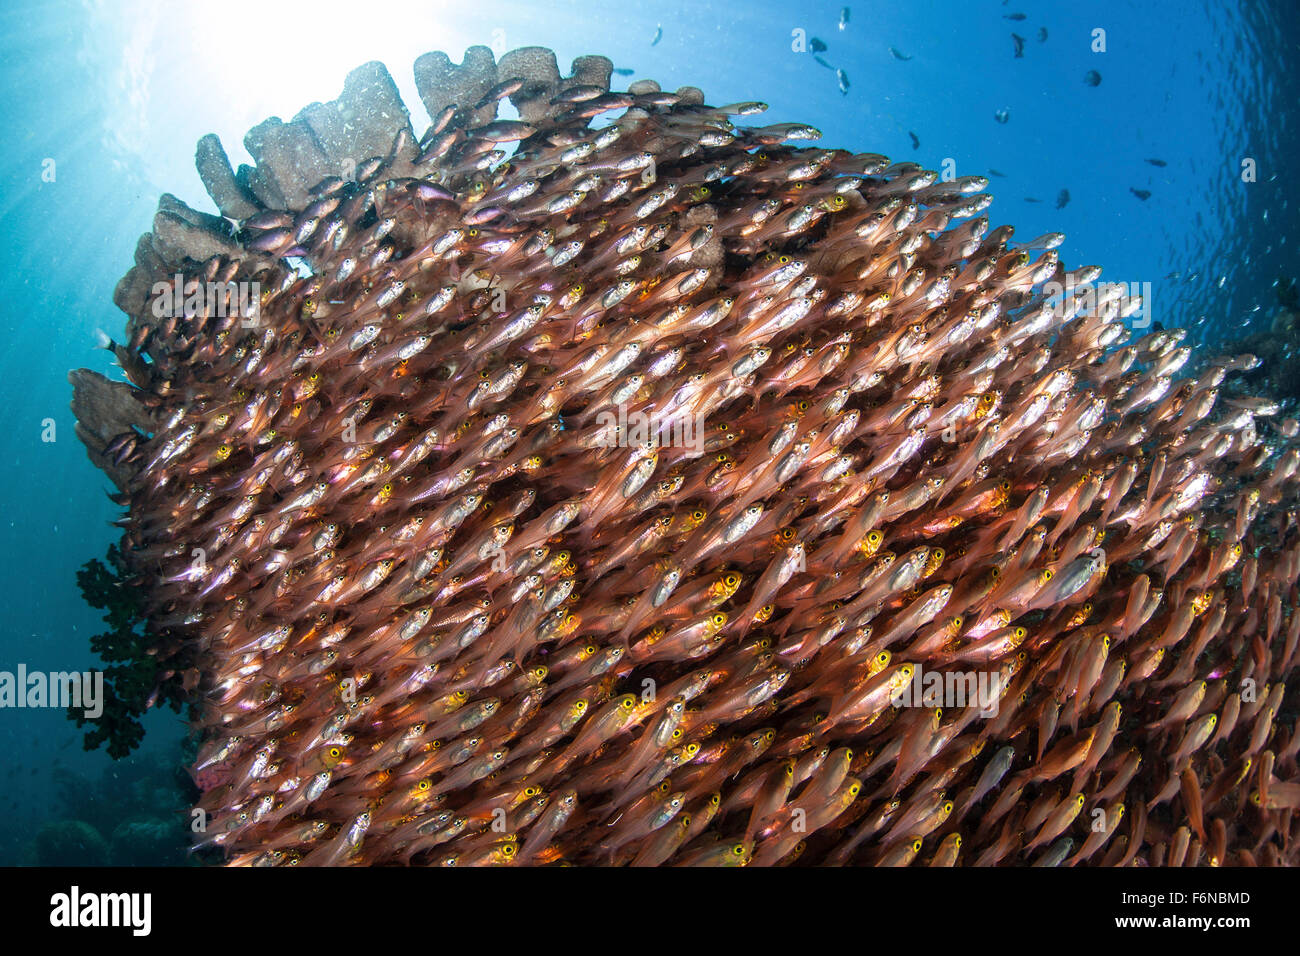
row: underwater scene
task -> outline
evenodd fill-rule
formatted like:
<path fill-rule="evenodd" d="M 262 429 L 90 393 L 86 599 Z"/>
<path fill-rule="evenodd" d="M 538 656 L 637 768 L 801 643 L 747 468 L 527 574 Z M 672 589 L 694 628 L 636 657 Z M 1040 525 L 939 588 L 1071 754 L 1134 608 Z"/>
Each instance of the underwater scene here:
<path fill-rule="evenodd" d="M 7 866 L 1290 866 L 1300 860 L 1300 391 L 1300 10 L 1292 0 L 772 2 L 382 2 L 363 4 L 72 0 L 6 6 L 1 73 L 12 133 L 3 157 L 3 497 L 0 650 L 0 864 Z"/>

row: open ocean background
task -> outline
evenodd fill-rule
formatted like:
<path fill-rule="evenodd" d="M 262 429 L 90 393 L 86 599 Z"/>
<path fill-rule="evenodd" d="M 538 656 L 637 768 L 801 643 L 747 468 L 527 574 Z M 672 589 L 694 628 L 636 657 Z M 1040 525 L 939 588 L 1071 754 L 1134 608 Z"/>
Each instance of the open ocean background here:
<path fill-rule="evenodd" d="M 410 72 L 418 55 L 439 48 L 458 61 L 467 45 L 553 47 L 563 75 L 575 56 L 597 52 L 636 72 L 614 86 L 649 76 L 668 89 L 698 85 L 713 104 L 759 99 L 771 105 L 762 122 L 804 121 L 821 128 L 826 146 L 878 152 L 964 175 L 990 175 L 991 224 L 1012 223 L 1021 242 L 1049 231 L 1064 231 L 1063 262 L 1104 266 L 1102 280 L 1151 283 L 1153 319 L 1211 343 L 1269 327 L 1278 277 L 1300 278 L 1297 248 L 1300 213 L 1300 5 L 1294 0 L 1157 0 L 1065 3 L 1042 0 L 922 0 L 850 3 L 849 23 L 839 30 L 840 2 L 528 2 L 295 3 L 243 0 L 214 3 L 81 1 L 6 3 L 0 13 L 0 106 L 9 131 L 0 165 L 0 618 L 0 670 L 67 671 L 97 666 L 87 641 L 102 629 L 99 613 L 81 601 L 74 572 L 117 539 L 108 481 L 91 466 L 74 434 L 67 371 L 83 365 L 113 375 L 109 354 L 95 348 L 95 329 L 119 336 L 125 324 L 111 297 L 164 191 L 214 213 L 193 166 L 194 142 L 206 132 L 218 132 L 234 165 L 250 161 L 241 145 L 244 132 L 271 114 L 288 119 L 307 103 L 337 97 L 347 72 L 369 59 L 386 62 L 421 134 L 428 124 Z M 185 832 L 180 745 L 185 727 L 170 710 L 149 716 L 144 745 L 125 762 L 81 750 L 81 734 L 60 710 L 0 709 L 0 865 L 36 862 L 37 835 L 50 862 L 180 863 Z M 825 44 L 822 66 L 810 52 L 793 52 L 798 31 Z M 1242 160 L 1255 160 L 1256 182 L 1242 182 Z M 1105 30 L 1106 53 L 1092 52 L 1095 29 Z M 46 419 L 54 421 L 55 442 L 41 441 Z M 1025 38 L 1022 58 L 1014 58 L 1013 32 Z"/>

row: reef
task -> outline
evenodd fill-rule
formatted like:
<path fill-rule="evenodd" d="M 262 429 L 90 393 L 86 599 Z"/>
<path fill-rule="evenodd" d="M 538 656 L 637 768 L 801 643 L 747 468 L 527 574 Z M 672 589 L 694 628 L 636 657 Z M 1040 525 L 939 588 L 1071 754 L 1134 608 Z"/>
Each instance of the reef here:
<path fill-rule="evenodd" d="M 34 863 L 40 866 L 106 866 L 109 861 L 109 847 L 103 837 L 90 825 L 78 820 L 60 820 L 44 824 L 37 833 L 34 842 L 35 854 Z"/>
<path fill-rule="evenodd" d="M 563 77 L 550 50 L 470 48 L 459 65 L 437 52 L 415 62 L 415 85 L 433 123 L 418 139 L 387 70 L 372 62 L 351 73 L 339 99 L 259 124 L 244 141 L 255 164 L 234 170 L 215 136 L 200 140 L 195 161 L 219 216 L 165 196 L 113 298 L 129 318 L 122 344 L 108 343 L 128 381 L 72 372 L 78 433 L 124 507 L 121 562 L 147 624 L 103 642 L 103 653 L 151 666 L 118 691 L 131 716 L 151 673 L 161 694 L 189 693 L 200 747 L 191 769 L 207 824 L 197 841 L 237 865 L 443 864 L 791 865 L 1179 865 L 1295 862 L 1298 734 L 1294 725 L 1300 567 L 1295 422 L 1236 384 L 1259 360 L 1196 354 L 1177 329 L 1142 330 L 1143 303 L 1058 260 L 1059 233 L 1015 243 L 1011 226 L 991 227 L 985 178 L 944 179 L 917 164 L 813 145 L 819 131 L 801 123 L 758 124 L 761 102 L 707 106 L 701 90 L 639 81 L 611 93 L 609 59 L 581 56 Z"/>
<path fill-rule="evenodd" d="M 153 866 L 198 864 L 203 855 L 191 851 L 190 811 L 199 794 L 183 765 L 194 760 L 194 748 L 188 745 L 140 750 L 113 760 L 97 777 L 56 765 L 53 774 L 55 793 L 49 809 L 50 822 L 41 827 L 29 844 L 27 856 L 32 864 L 55 866 Z"/>
<path fill-rule="evenodd" d="M 1259 361 L 1258 366 L 1242 373 L 1240 388 L 1269 396 L 1292 405 L 1300 401 L 1300 300 L 1295 279 L 1279 279 L 1275 286 L 1279 306 L 1269 319 L 1267 327 L 1233 340 L 1229 345 L 1232 350 L 1255 355 Z"/>

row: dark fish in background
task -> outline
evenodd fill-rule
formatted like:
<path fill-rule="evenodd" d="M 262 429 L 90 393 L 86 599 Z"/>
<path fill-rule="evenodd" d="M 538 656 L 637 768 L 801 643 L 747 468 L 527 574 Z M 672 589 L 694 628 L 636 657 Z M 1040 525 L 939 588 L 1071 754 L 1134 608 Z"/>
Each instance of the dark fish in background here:
<path fill-rule="evenodd" d="M 650 46 L 654 46 L 658 44 L 662 38 L 663 34 L 663 30 L 661 25 L 658 25 Z"/>
<path fill-rule="evenodd" d="M 1028 203 L 1032 203 L 1037 204 L 1043 202 L 1040 199 L 1032 197 L 1025 197 L 1024 201 Z"/>
<path fill-rule="evenodd" d="M 995 169 L 991 168 L 988 171 L 989 175 L 1001 178 L 1005 178 L 1005 174 Z"/>
<path fill-rule="evenodd" d="M 614 68 L 612 72 L 617 75 L 624 76 L 633 76 L 634 70 L 627 68 Z"/>
<path fill-rule="evenodd" d="M 1013 33 L 1011 35 L 1015 47 L 1014 58 L 1022 58 L 1025 42 L 1025 38 Z"/>
<path fill-rule="evenodd" d="M 1162 168 L 1166 167 L 1167 163 L 1163 160 L 1156 158 L 1149 158 L 1144 161 L 1151 165 Z"/>
<path fill-rule="evenodd" d="M 1022 21 L 1026 19 L 1026 14 L 1018 12 L 1002 16 L 1006 19 L 1014 21 Z"/>
<path fill-rule="evenodd" d="M 994 117 L 997 122 L 1001 124 L 1006 124 L 1009 120 L 1009 110 L 1004 108 L 995 112 Z"/>
<path fill-rule="evenodd" d="M 1086 85 L 1093 87 L 1099 86 L 1101 81 L 1101 76 L 1099 72 L 1094 70 L 1090 70 L 1085 74 L 1084 81 Z"/>
<path fill-rule="evenodd" d="M 841 9 L 838 27 L 839 31 L 844 31 L 848 26 L 850 19 L 850 8 L 846 6 Z"/>
<path fill-rule="evenodd" d="M 896 59 L 902 61 L 907 61 L 912 59 L 912 56 L 904 55 L 895 47 L 891 46 L 889 49 L 890 54 Z"/>
<path fill-rule="evenodd" d="M 835 68 L 819 55 L 814 55 L 814 60 L 819 64 L 824 67 L 828 69 L 834 70 Z"/>
<path fill-rule="evenodd" d="M 1062 209 L 1070 202 L 1070 194 L 1068 190 L 1063 188 L 1058 194 L 1055 207 L 1058 210 Z"/>
<path fill-rule="evenodd" d="M 846 72 L 842 69 L 837 69 L 836 73 L 838 85 L 840 90 L 843 95 L 847 95 L 848 91 L 850 87 L 850 83 Z"/>
<path fill-rule="evenodd" d="M 1040 27 L 1037 34 L 1038 42 L 1043 43 L 1048 39 L 1048 31 L 1046 27 Z"/>
<path fill-rule="evenodd" d="M 1130 190 L 1139 200 L 1146 201 L 1151 196 L 1151 192 L 1147 190 L 1137 189 L 1130 186 Z"/>
<path fill-rule="evenodd" d="M 908 134 L 912 141 L 913 146 L 914 150 L 919 148 L 920 144 L 919 139 L 915 133 L 910 130 Z"/>
<path fill-rule="evenodd" d="M 809 43 L 810 49 L 814 54 L 824 52 L 828 49 L 827 44 L 818 37 L 811 37 Z"/>

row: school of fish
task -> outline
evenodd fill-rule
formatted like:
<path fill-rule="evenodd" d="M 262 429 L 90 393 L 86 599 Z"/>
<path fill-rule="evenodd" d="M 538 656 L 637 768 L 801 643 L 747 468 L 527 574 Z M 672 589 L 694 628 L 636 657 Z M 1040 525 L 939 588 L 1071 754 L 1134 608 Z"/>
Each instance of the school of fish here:
<path fill-rule="evenodd" d="M 200 213 L 167 195 L 114 299 L 130 316 L 122 344 L 108 341 L 127 381 L 71 372 L 79 435 L 124 507 L 122 550 L 146 599 L 154 654 L 196 700 L 203 847 L 220 847 L 230 865 L 1261 865 L 1295 863 L 1300 835 L 1295 674 L 1300 652 L 1297 422 L 1232 383 L 1253 357 L 1200 355 L 1176 331 L 1135 328 L 1143 304 L 1058 260 L 1059 233 L 1016 244 L 1011 226 L 990 227 L 985 178 L 944 179 L 917 164 L 816 146 L 817 130 L 798 123 L 763 124 L 761 102 L 709 107 L 697 88 L 666 92 L 645 79 L 611 93 L 609 60 L 582 56 L 562 78 L 550 50 L 470 48 L 461 65 L 434 53 L 416 62 L 416 83 L 433 124 L 419 139 L 382 65 L 359 67 L 338 100 L 256 128 L 246 142 L 257 165 L 233 172 L 215 136 L 199 141 L 198 168 L 222 216 Z M 981 673 L 997 697 L 961 707 L 908 686 L 915 679 Z"/>

